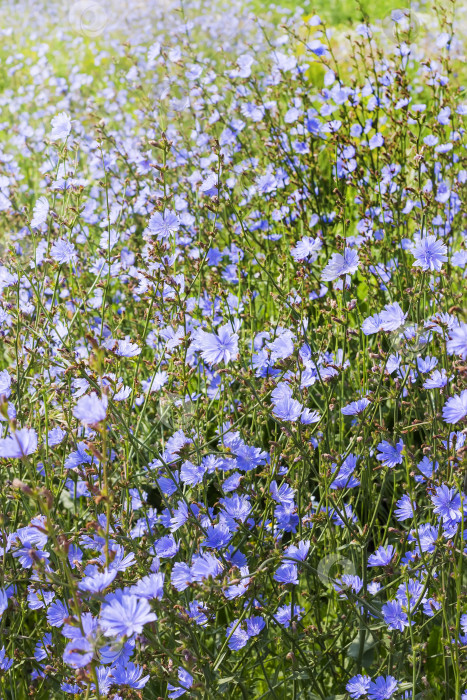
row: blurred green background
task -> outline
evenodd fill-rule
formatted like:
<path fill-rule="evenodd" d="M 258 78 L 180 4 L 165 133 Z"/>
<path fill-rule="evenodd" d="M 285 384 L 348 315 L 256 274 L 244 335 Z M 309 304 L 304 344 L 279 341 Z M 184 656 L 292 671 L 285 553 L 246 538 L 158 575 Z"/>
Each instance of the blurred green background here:
<path fill-rule="evenodd" d="M 364 13 L 368 15 L 370 19 L 376 20 L 385 18 L 390 12 L 396 9 L 412 8 L 416 11 L 416 7 L 423 3 L 416 3 L 400 0 L 362 0 L 358 2 L 355 0 L 280 0 L 282 1 L 269 3 L 272 8 L 294 8 L 298 6 L 303 8 L 306 15 L 315 13 L 319 15 L 328 23 L 335 26 L 355 23 L 357 21 L 362 18 Z M 260 0 L 255 0 L 255 4 L 259 7 L 261 3 Z"/>

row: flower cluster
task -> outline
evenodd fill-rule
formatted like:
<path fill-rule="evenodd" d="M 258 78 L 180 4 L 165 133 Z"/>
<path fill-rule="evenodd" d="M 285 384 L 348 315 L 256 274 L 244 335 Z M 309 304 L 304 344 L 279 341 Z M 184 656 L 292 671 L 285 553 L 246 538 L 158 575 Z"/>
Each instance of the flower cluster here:
<path fill-rule="evenodd" d="M 20 44 L 17 31 L 1 30 L 3 94 L 0 100 L 0 207 L 2 231 L 0 270 L 0 463 L 1 477 L 0 697 L 85 698 L 228 697 L 398 700 L 411 697 L 461 698 L 467 687 L 466 491 L 467 371 L 465 106 L 460 88 L 464 34 L 447 11 L 427 12 L 417 43 L 390 42 L 382 24 L 356 21 L 347 40 L 318 17 L 291 11 L 260 20 L 234 0 L 215 8 L 202 0 L 183 7 L 133 0 L 122 4 L 119 20 L 84 38 L 67 24 L 58 1 L 21 2 L 10 9 L 12 26 L 22 6 L 46 20 L 48 38 L 29 33 Z"/>

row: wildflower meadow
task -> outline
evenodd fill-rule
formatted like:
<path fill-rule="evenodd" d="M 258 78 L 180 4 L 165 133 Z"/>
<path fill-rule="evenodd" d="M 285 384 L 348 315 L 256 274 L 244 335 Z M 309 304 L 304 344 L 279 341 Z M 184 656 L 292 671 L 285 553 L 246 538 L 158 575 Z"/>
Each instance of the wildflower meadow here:
<path fill-rule="evenodd" d="M 318 1 L 315 7 L 284 0 L 284 7 L 240 0 L 4 0 L 0 12 L 0 699 L 164 700 L 168 698 L 286 700 L 467 700 L 467 353 L 466 82 L 467 5 L 453 0 L 398 5 Z"/>

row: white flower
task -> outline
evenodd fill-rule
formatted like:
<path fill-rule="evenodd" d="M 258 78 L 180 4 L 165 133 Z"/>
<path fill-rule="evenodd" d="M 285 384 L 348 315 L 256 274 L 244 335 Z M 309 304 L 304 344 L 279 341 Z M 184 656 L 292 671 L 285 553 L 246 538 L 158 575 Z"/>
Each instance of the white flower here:
<path fill-rule="evenodd" d="M 47 199 L 44 195 L 36 201 L 33 211 L 33 216 L 31 222 L 31 226 L 35 228 L 42 226 L 46 221 L 48 215 L 49 209 L 49 204 Z"/>
<path fill-rule="evenodd" d="M 53 118 L 51 123 L 52 127 L 52 131 L 50 135 L 50 139 L 54 141 L 57 140 L 61 140 L 65 141 L 69 134 L 71 130 L 71 120 L 68 114 L 64 112 L 61 112 Z"/>

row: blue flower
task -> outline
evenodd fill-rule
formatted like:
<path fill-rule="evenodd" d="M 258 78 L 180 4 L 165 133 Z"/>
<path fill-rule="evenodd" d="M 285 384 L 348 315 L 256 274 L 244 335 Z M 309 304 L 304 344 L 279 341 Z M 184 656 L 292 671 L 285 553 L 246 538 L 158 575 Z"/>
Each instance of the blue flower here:
<path fill-rule="evenodd" d="M 267 453 L 258 449 L 260 448 L 251 447 L 242 443 L 237 446 L 232 446 L 232 451 L 236 457 L 236 464 L 237 468 L 243 471 L 249 471 L 257 467 L 265 464 L 266 462 Z"/>
<path fill-rule="evenodd" d="M 173 515 L 170 519 L 170 528 L 171 532 L 174 532 L 184 525 L 188 518 L 188 507 L 184 501 L 179 500 L 177 504 L 177 508 L 174 508 Z"/>
<path fill-rule="evenodd" d="M 467 390 L 463 390 L 460 395 L 450 397 L 444 406 L 442 412 L 443 418 L 446 423 L 453 424 L 458 422 L 467 416 Z"/>
<path fill-rule="evenodd" d="M 48 606 L 52 601 L 55 595 L 54 591 L 46 591 L 42 590 L 36 591 L 30 588 L 28 594 L 27 598 L 28 602 L 28 607 L 33 610 L 37 610 Z"/>
<path fill-rule="evenodd" d="M 319 238 L 315 239 L 304 236 L 291 251 L 293 257 L 295 261 L 307 260 L 307 262 L 313 262 L 318 258 L 318 253 L 322 247 L 322 242 Z"/>
<path fill-rule="evenodd" d="M 162 558 L 173 558 L 177 553 L 179 549 L 180 544 L 175 541 L 172 535 L 168 535 L 170 536 L 165 536 L 159 539 L 155 542 L 155 549 L 158 556 Z"/>
<path fill-rule="evenodd" d="M 232 360 L 236 359 L 238 352 L 238 334 L 233 331 L 231 324 L 225 324 L 219 328 L 217 333 L 208 333 L 202 330 L 198 330 L 194 335 L 192 345 L 193 349 L 201 351 L 201 357 L 210 365 L 216 365 L 223 362 L 227 364 Z"/>
<path fill-rule="evenodd" d="M 232 533 L 230 532 L 228 527 L 222 524 L 218 524 L 213 526 L 209 526 L 206 530 L 207 536 L 203 543 L 204 546 L 209 547 L 215 549 L 220 549 L 226 547 L 229 543 L 232 537 Z"/>
<path fill-rule="evenodd" d="M 308 425 L 312 424 L 317 423 L 321 420 L 321 416 L 319 412 L 315 410 L 313 411 L 307 408 L 304 408 L 301 415 L 300 422 L 304 425 Z"/>
<path fill-rule="evenodd" d="M 272 354 L 270 358 L 272 363 L 288 358 L 294 351 L 294 337 L 291 331 L 282 329 L 279 336 L 272 341 L 266 344 Z M 283 396 L 292 396 L 292 389 L 285 383 L 281 383 L 277 388 L 282 387 Z M 276 395 L 273 391 L 272 398 L 274 399 Z"/>
<path fill-rule="evenodd" d="M 435 197 L 435 201 L 445 204 L 449 200 L 451 195 L 451 191 L 448 184 L 444 182 L 440 182 L 438 185 L 437 192 Z"/>
<path fill-rule="evenodd" d="M 100 593 L 110 586 L 117 574 L 117 570 L 106 570 L 101 573 L 98 572 L 86 577 L 81 581 L 79 582 L 78 587 L 81 591 L 92 593 Z"/>
<path fill-rule="evenodd" d="M 6 656 L 5 646 L 0 649 L 0 670 L 5 671 L 9 670 L 13 664 L 13 660 Z"/>
<path fill-rule="evenodd" d="M 381 462 L 385 466 L 392 468 L 399 464 L 403 464 L 403 457 L 402 453 L 404 446 L 402 439 L 398 441 L 395 446 L 384 440 L 378 444 L 377 448 L 379 452 L 376 457 L 377 460 Z"/>
<path fill-rule="evenodd" d="M 394 601 L 390 601 L 382 607 L 382 612 L 385 622 L 390 630 L 398 630 L 403 631 L 405 627 L 409 626 L 407 614 L 403 610 L 400 601 L 396 600 Z"/>
<path fill-rule="evenodd" d="M 321 279 L 324 281 L 333 281 L 343 275 L 351 275 L 355 273 L 359 265 L 359 260 L 357 252 L 350 248 L 346 248 L 343 254 L 337 253 L 333 254 L 330 260 L 322 272 Z"/>
<path fill-rule="evenodd" d="M 223 572 L 223 567 L 221 563 L 213 554 L 205 552 L 203 554 L 194 556 L 191 571 L 192 581 L 196 581 L 200 582 L 211 577 L 215 578 L 218 575 Z"/>
<path fill-rule="evenodd" d="M 418 542 L 420 542 L 420 547 L 422 552 L 428 552 L 433 553 L 435 550 L 435 545 L 438 535 L 438 528 L 427 523 L 425 523 L 419 526 L 418 531 L 412 530 L 409 536 L 409 541 L 416 542 L 415 552 L 419 552 L 419 547 Z"/>
<path fill-rule="evenodd" d="M 273 410 L 273 415 L 280 419 L 280 420 L 293 422 L 298 420 L 303 410 L 303 406 L 296 400 L 291 397 L 284 397 L 275 404 Z"/>
<path fill-rule="evenodd" d="M 412 518 L 414 514 L 414 510 L 416 509 L 416 504 L 411 501 L 409 495 L 405 495 L 397 501 L 396 506 L 395 512 L 395 516 L 398 521 L 403 521 Z"/>
<path fill-rule="evenodd" d="M 234 472 L 233 474 L 223 481 L 222 486 L 222 492 L 226 493 L 234 491 L 239 487 L 242 476 L 239 472 Z"/>
<path fill-rule="evenodd" d="M 101 666 L 96 667 L 97 683 L 99 694 L 104 697 L 108 695 L 112 684 L 112 669 Z M 91 682 L 91 689 L 96 691 L 96 684 Z"/>
<path fill-rule="evenodd" d="M 0 396 L 7 400 L 11 394 L 11 385 L 12 381 L 9 372 L 6 370 L 2 370 L 0 373 Z"/>
<path fill-rule="evenodd" d="M 51 252 L 51 257 L 61 265 L 66 264 L 70 262 L 75 262 L 77 257 L 77 252 L 75 247 L 72 243 L 65 239 L 59 239 L 52 245 Z"/>
<path fill-rule="evenodd" d="M 253 616 L 246 619 L 247 631 L 248 637 L 254 637 L 260 634 L 260 633 L 265 626 L 265 620 L 260 616 Z"/>
<path fill-rule="evenodd" d="M 61 627 L 64 623 L 66 618 L 68 618 L 70 613 L 67 608 L 60 600 L 55 600 L 49 607 L 47 613 L 47 620 L 50 625 L 56 627 Z"/>
<path fill-rule="evenodd" d="M 236 581 L 229 586 L 224 593 L 226 598 L 230 600 L 244 595 L 248 589 L 250 583 L 249 570 L 247 566 L 242 566 L 240 569 L 241 578 Z"/>
<path fill-rule="evenodd" d="M 190 618 L 194 620 L 197 624 L 201 626 L 205 626 L 208 622 L 208 618 L 204 611 L 208 610 L 201 605 L 197 600 L 194 600 L 189 603 L 188 608 L 186 611 Z"/>
<path fill-rule="evenodd" d="M 371 683 L 368 692 L 368 697 L 372 700 L 389 700 L 397 690 L 398 682 L 394 677 L 390 676 L 385 677 L 381 676 Z"/>
<path fill-rule="evenodd" d="M 82 692 L 82 688 L 76 684 L 70 684 L 66 682 L 63 682 L 60 687 L 61 690 L 66 693 L 74 695 L 78 695 Z"/>
<path fill-rule="evenodd" d="M 191 461 L 187 460 L 183 464 L 180 471 L 180 480 L 185 484 L 192 486 L 194 486 L 202 482 L 206 471 L 205 465 L 194 465 Z"/>
<path fill-rule="evenodd" d="M 78 626 L 78 621 L 74 618 L 73 618 L 64 624 L 62 632 L 63 636 L 69 639 L 76 639 L 81 638 L 91 640 L 95 638 L 98 626 L 98 620 L 90 613 L 81 613 L 81 626 Z"/>
<path fill-rule="evenodd" d="M 115 637 L 130 637 L 136 634 L 140 634 L 143 630 L 144 625 L 156 620 L 157 616 L 152 612 L 148 601 L 144 598 L 138 598 L 134 595 L 126 594 L 121 591 L 117 592 L 106 597 L 106 603 L 101 610 L 100 619 L 100 625 L 105 635 Z"/>
<path fill-rule="evenodd" d="M 445 368 L 440 369 L 442 370 L 436 370 L 432 373 L 428 379 L 426 379 L 423 385 L 424 388 L 429 389 L 442 388 L 447 385 L 448 379 Z"/>
<path fill-rule="evenodd" d="M 142 689 L 148 681 L 150 677 L 149 675 L 142 677 L 143 669 L 139 666 L 130 661 L 125 665 L 120 663 L 113 667 L 111 671 L 113 680 L 113 682 L 119 685 L 126 685 L 135 689 Z"/>
<path fill-rule="evenodd" d="M 35 544 L 33 539 L 23 539 L 22 535 L 20 538 L 23 545 L 24 546 L 13 552 L 13 556 L 18 559 L 22 567 L 27 569 L 32 567 L 36 563 L 41 560 L 45 560 L 50 557 L 49 553 L 43 551 L 35 548 Z M 25 528 L 26 531 L 29 528 Z"/>
<path fill-rule="evenodd" d="M 163 596 L 164 574 L 156 572 L 142 578 L 129 589 L 131 594 L 141 598 L 153 599 L 157 599 L 161 600 Z"/>
<path fill-rule="evenodd" d="M 435 369 L 438 363 L 438 359 L 433 357 L 428 356 L 424 358 L 420 357 L 417 358 L 417 368 L 420 373 L 426 373 L 430 372 Z"/>
<path fill-rule="evenodd" d="M 240 626 L 238 618 L 227 627 L 226 637 L 230 637 L 228 641 L 228 646 L 231 650 L 236 651 L 240 650 L 247 644 L 249 637 L 248 633 Z"/>
<path fill-rule="evenodd" d="M 50 430 L 47 435 L 47 442 L 49 447 L 55 446 L 61 443 L 66 436 L 66 432 L 59 427 L 57 427 Z M 44 441 L 45 443 L 45 438 Z"/>
<path fill-rule="evenodd" d="M 439 239 L 434 235 L 429 235 L 420 238 L 414 242 L 411 251 L 415 259 L 414 266 L 418 266 L 424 271 L 440 271 L 442 267 L 442 263 L 448 261 L 447 252 L 447 246 Z"/>
<path fill-rule="evenodd" d="M 423 612 L 429 617 L 433 617 L 436 611 L 441 610 L 441 603 L 433 598 L 427 599 L 425 598 L 422 602 L 423 608 Z"/>
<path fill-rule="evenodd" d="M 399 304 L 396 302 L 391 304 L 387 304 L 381 312 L 373 315 L 365 319 L 362 325 L 362 332 L 366 335 L 371 335 L 376 333 L 381 330 L 389 332 L 395 330 L 405 323 L 407 315 L 402 310 Z"/>
<path fill-rule="evenodd" d="M 180 219 L 173 211 L 167 210 L 162 214 L 159 212 L 154 213 L 149 220 L 147 231 L 151 236 L 155 236 L 160 240 L 165 240 L 178 231 L 180 227 Z"/>
<path fill-rule="evenodd" d="M 384 138 L 379 132 L 369 139 L 369 146 L 371 150 L 383 146 L 384 142 Z"/>
<path fill-rule="evenodd" d="M 96 393 L 92 392 L 91 394 L 81 397 L 77 403 L 73 411 L 73 414 L 82 424 L 87 426 L 97 424 L 104 420 L 106 416 L 107 400 L 105 397 L 103 399 L 99 399 Z"/>
<path fill-rule="evenodd" d="M 343 509 L 345 513 L 345 521 L 343 518 L 343 514 L 341 509 L 330 509 L 330 514 L 335 523 L 339 525 L 342 528 L 347 528 L 349 521 L 353 523 L 358 522 L 357 518 L 353 511 L 351 504 L 342 504 L 344 505 Z"/>
<path fill-rule="evenodd" d="M 310 541 L 299 540 L 298 547 L 295 545 L 291 545 L 285 550 L 284 554 L 284 558 L 288 559 L 292 559 L 296 561 L 303 561 L 307 558 L 310 547 Z"/>
<path fill-rule="evenodd" d="M 71 640 L 66 646 L 63 655 L 63 661 L 70 666 L 77 669 L 85 667 L 92 661 L 93 655 L 93 647 L 90 641 L 82 637 L 78 637 Z"/>
<path fill-rule="evenodd" d="M 363 130 L 361 125 L 357 123 L 356 123 L 351 126 L 350 131 L 350 135 L 355 138 L 357 138 L 362 135 Z"/>
<path fill-rule="evenodd" d="M 436 471 L 438 468 L 438 462 L 434 463 L 426 456 L 417 464 L 417 468 L 422 472 L 423 476 L 418 475 L 414 477 L 416 481 L 424 481 L 424 478 L 433 479 Z"/>
<path fill-rule="evenodd" d="M 393 558 L 395 551 L 393 545 L 390 545 L 386 547 L 380 546 L 374 554 L 370 555 L 368 559 L 368 567 L 377 566 L 386 566 L 390 564 Z"/>
<path fill-rule="evenodd" d="M 288 584 L 290 583 L 296 585 L 298 584 L 297 567 L 295 564 L 289 563 L 284 563 L 277 569 L 274 575 L 274 580 L 284 584 Z"/>
<path fill-rule="evenodd" d="M 61 112 L 54 116 L 51 122 L 52 130 L 49 136 L 50 140 L 54 141 L 58 140 L 65 141 L 71 131 L 71 119 L 69 115 L 65 112 Z"/>
<path fill-rule="evenodd" d="M 380 315 L 381 325 L 381 329 L 387 331 L 391 331 L 395 330 L 405 323 L 406 316 L 397 302 L 391 304 L 387 304 L 381 312 Z"/>
<path fill-rule="evenodd" d="M 367 694 L 371 681 L 370 677 L 359 674 L 350 679 L 347 684 L 346 689 L 349 693 L 352 700 L 357 700 L 362 696 Z"/>
<path fill-rule="evenodd" d="M 460 325 L 449 331 L 449 338 L 446 345 L 449 354 L 454 354 L 459 355 L 462 359 L 467 360 L 467 323 L 461 323 Z"/>
<path fill-rule="evenodd" d="M 17 538 L 25 548 L 32 548 L 36 547 L 42 548 L 47 544 L 48 538 L 47 534 L 43 530 L 45 523 L 39 519 L 35 519 L 36 523 L 40 528 L 33 526 L 34 521 L 31 522 L 31 526 L 18 529 L 15 534 Z"/>
<path fill-rule="evenodd" d="M 136 642 L 135 637 L 122 643 L 121 640 L 112 640 L 111 644 L 99 648 L 99 658 L 102 664 L 126 664 L 134 652 Z"/>
<path fill-rule="evenodd" d="M 359 485 L 360 483 L 357 478 L 352 475 L 357 465 L 357 458 L 354 454 L 349 454 L 339 467 L 339 469 L 335 463 L 332 464 L 331 469 L 333 474 L 337 472 L 337 476 L 335 477 L 330 485 L 332 489 L 353 488 Z"/>
<path fill-rule="evenodd" d="M 6 592 L 4 589 L 0 589 L 0 618 L 8 607 L 8 597 Z"/>
<path fill-rule="evenodd" d="M 24 428 L 15 431 L 13 435 L 0 439 L 0 457 L 11 459 L 20 459 L 36 452 L 38 443 L 36 430 Z"/>
<path fill-rule="evenodd" d="M 422 595 L 424 586 L 420 581 L 414 579 L 410 579 L 407 581 L 400 584 L 397 590 L 397 598 L 405 609 L 410 609 L 412 613 L 415 612 L 415 609 L 419 603 L 423 601 Z"/>
<path fill-rule="evenodd" d="M 278 503 L 282 505 L 294 505 L 294 500 L 295 492 L 293 488 L 289 486 L 286 482 L 282 483 L 280 487 L 277 486 L 277 482 L 273 480 L 270 485 L 270 491 L 273 499 Z"/>
<path fill-rule="evenodd" d="M 463 448 L 465 444 L 466 440 L 466 436 L 464 432 L 458 431 L 451 431 L 447 440 L 442 440 L 443 447 L 447 450 L 453 450 L 457 452 Z"/>
<path fill-rule="evenodd" d="M 382 320 L 380 314 L 377 313 L 365 319 L 362 324 L 362 332 L 366 335 L 371 335 L 377 333 L 382 327 Z"/>
<path fill-rule="evenodd" d="M 179 667 L 178 672 L 178 676 L 180 687 L 174 686 L 169 683 L 168 686 L 169 693 L 168 697 L 172 699 L 177 698 L 186 693 L 186 691 L 190 689 L 193 683 L 193 676 L 187 671 L 181 667 Z"/>
<path fill-rule="evenodd" d="M 334 584 L 335 589 L 339 592 L 343 590 L 342 585 L 352 590 L 358 594 L 363 586 L 363 580 L 359 576 L 355 575 L 348 574 L 344 574 L 341 578 L 340 582 Z"/>
<path fill-rule="evenodd" d="M 341 413 L 344 415 L 356 415 L 365 411 L 365 410 L 371 402 L 367 398 L 363 398 L 350 403 L 341 409 Z"/>
<path fill-rule="evenodd" d="M 287 628 L 290 626 L 292 619 L 292 608 L 291 604 L 283 605 L 284 606 L 279 607 L 273 617 L 282 627 Z M 298 621 L 303 616 L 304 610 L 299 605 L 295 605 L 293 612 L 293 618 Z"/>
<path fill-rule="evenodd" d="M 171 584 L 175 587 L 177 591 L 181 592 L 187 588 L 193 580 L 193 578 L 190 567 L 184 562 L 178 562 L 173 565 L 171 576 Z"/>
<path fill-rule="evenodd" d="M 462 519 L 461 507 L 462 507 L 460 494 L 453 488 L 450 488 L 446 484 L 436 488 L 436 494 L 430 498 L 435 506 L 434 512 L 443 518 L 443 520 L 449 521 L 460 522 Z"/>
<path fill-rule="evenodd" d="M 139 348 L 137 344 L 133 343 L 126 339 L 120 339 L 117 343 L 117 347 L 115 350 L 115 355 L 122 357 L 133 357 L 138 356 L 141 352 L 141 348 Z"/>
<path fill-rule="evenodd" d="M 168 697 L 172 699 L 177 698 L 186 693 L 187 690 L 190 689 L 193 683 L 193 678 L 190 673 L 181 667 L 179 667 L 178 671 L 178 675 L 180 687 L 174 686 L 169 683 L 168 686 L 169 693 Z"/>
<path fill-rule="evenodd" d="M 47 647 L 53 646 L 52 641 L 52 635 L 49 633 L 47 633 L 36 643 L 34 653 L 34 657 L 38 662 L 43 660 L 47 658 L 48 654 Z"/>
<path fill-rule="evenodd" d="M 241 496 L 237 494 L 232 495 L 234 496 L 222 498 L 220 502 L 223 507 L 226 514 L 233 519 L 244 522 L 248 516 L 251 510 L 251 504 L 247 496 Z"/>

